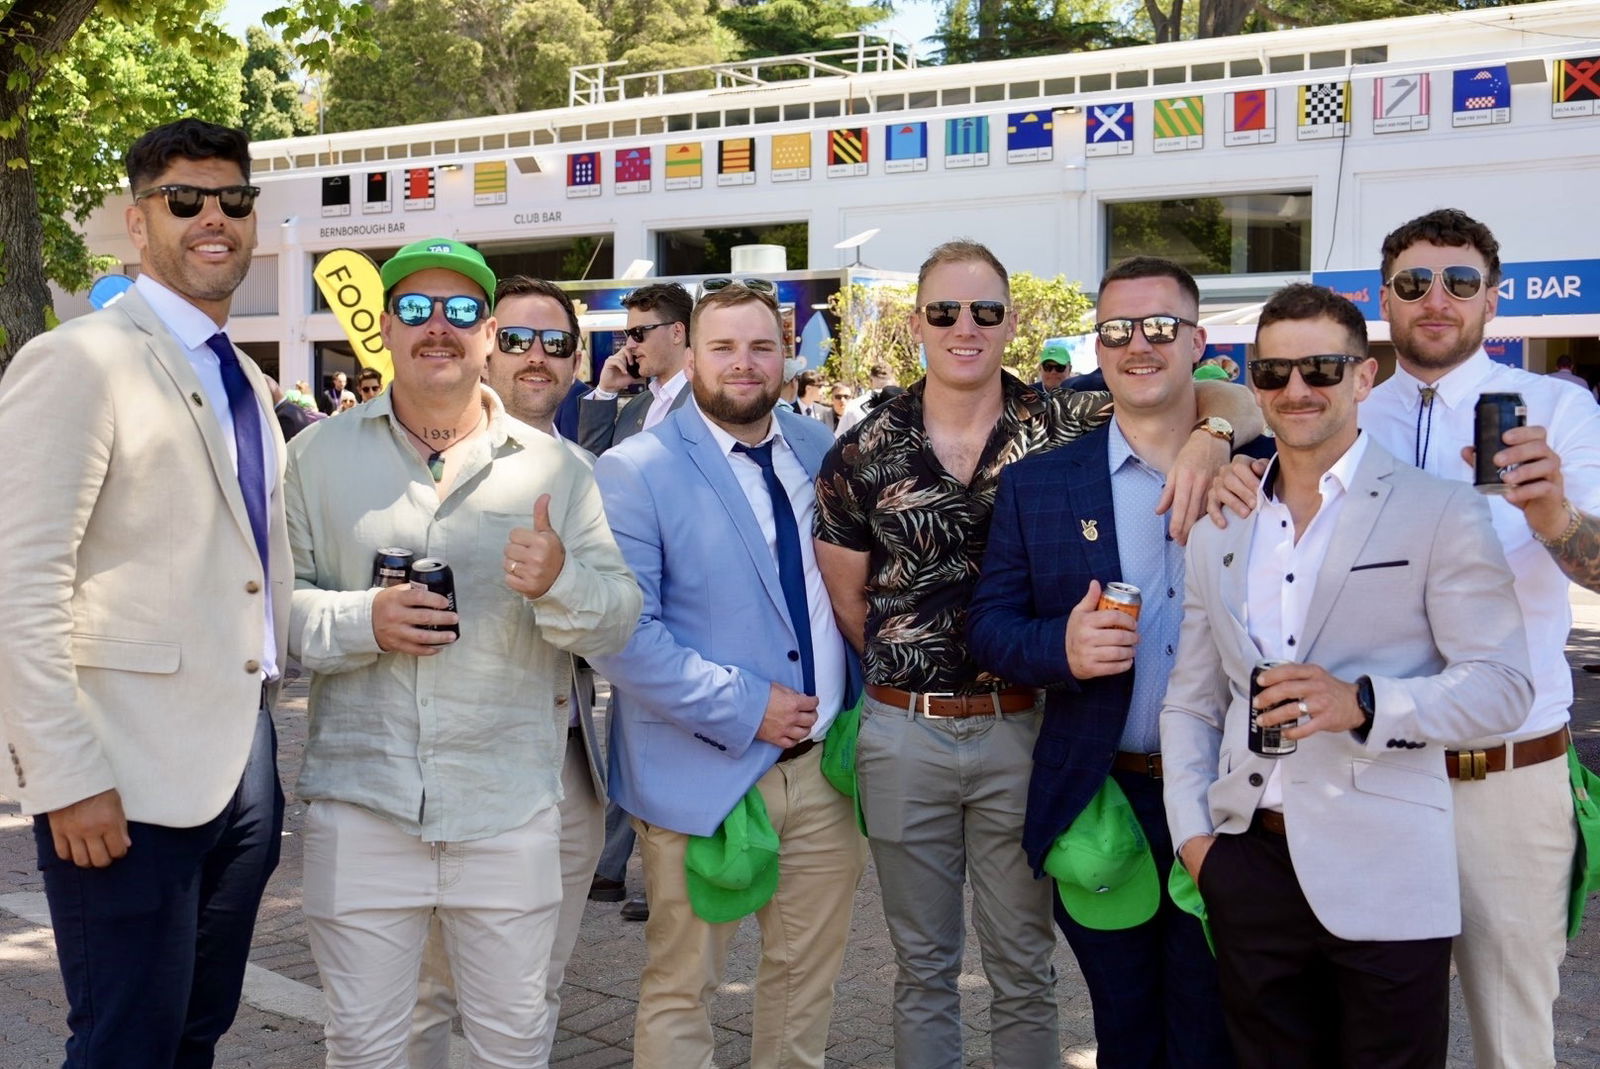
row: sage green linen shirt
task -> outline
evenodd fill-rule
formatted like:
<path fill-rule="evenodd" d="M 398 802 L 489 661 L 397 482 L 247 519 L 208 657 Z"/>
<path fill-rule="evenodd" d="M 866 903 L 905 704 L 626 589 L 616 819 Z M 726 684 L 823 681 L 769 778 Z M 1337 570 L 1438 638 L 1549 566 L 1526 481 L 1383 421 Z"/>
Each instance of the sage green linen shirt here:
<path fill-rule="evenodd" d="M 389 394 L 307 428 L 291 442 L 284 494 L 297 580 L 291 603 L 290 653 L 312 672 L 309 734 L 296 793 L 307 800 L 330 799 L 360 805 L 429 842 L 478 840 L 519 826 L 561 798 L 560 775 L 567 745 L 555 701 L 570 688 L 570 654 L 591 656 L 617 652 L 627 643 L 638 621 L 642 595 L 613 540 L 591 472 L 562 442 L 508 416 L 494 392 L 484 387 L 488 433 L 460 445 L 462 469 L 442 502 L 426 468 L 393 415 Z M 433 657 L 381 652 L 373 632 L 371 574 L 376 550 L 392 546 L 412 549 L 416 558 L 441 557 L 453 568 L 461 636 Z M 503 551 L 512 528 L 531 527 L 534 501 L 550 493 L 550 517 L 567 553 L 563 569 L 545 596 L 528 600 L 506 585 Z"/>

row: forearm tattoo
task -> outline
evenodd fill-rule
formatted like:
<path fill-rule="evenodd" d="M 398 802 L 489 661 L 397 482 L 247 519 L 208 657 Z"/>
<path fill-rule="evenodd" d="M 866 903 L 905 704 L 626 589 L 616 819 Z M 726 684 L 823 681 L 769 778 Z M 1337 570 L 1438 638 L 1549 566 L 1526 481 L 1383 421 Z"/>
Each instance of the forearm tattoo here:
<path fill-rule="evenodd" d="M 1578 510 L 1576 527 L 1571 535 L 1558 546 L 1551 547 L 1550 551 L 1563 572 L 1575 583 L 1589 591 L 1600 592 L 1600 517 Z"/>

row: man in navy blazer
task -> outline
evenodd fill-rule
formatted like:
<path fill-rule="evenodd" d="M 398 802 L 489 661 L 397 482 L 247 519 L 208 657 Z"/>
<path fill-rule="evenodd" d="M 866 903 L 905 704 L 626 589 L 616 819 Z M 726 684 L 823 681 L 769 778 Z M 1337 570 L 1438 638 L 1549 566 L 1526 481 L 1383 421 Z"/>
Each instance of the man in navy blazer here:
<path fill-rule="evenodd" d="M 752 787 L 757 787 L 781 842 L 777 892 L 757 913 L 764 947 L 756 984 L 751 1066 L 823 1066 L 834 983 L 841 965 L 864 854 L 851 805 L 821 774 L 822 739 L 835 716 L 859 688 L 858 671 L 836 626 L 808 535 L 816 506 L 812 481 L 833 439 L 819 422 L 775 407 L 783 380 L 782 324 L 771 294 L 735 284 L 705 296 L 694 309 L 688 371 L 694 402 L 603 454 L 595 471 L 616 540 L 645 594 L 639 629 L 622 652 L 593 661 L 613 687 L 608 781 L 614 801 L 636 819 L 651 910 L 634 1043 L 635 1065 L 643 1069 L 711 1069 L 714 1046 L 707 1008 L 738 922 L 709 924 L 692 911 L 683 862 L 688 836 L 710 836 Z"/>
<path fill-rule="evenodd" d="M 1172 261 L 1142 257 L 1114 266 L 1100 283 L 1097 305 L 1097 352 L 1101 372 L 1116 404 L 1113 421 L 1052 452 L 1020 460 L 1002 472 L 987 552 L 969 620 L 970 646 L 979 665 L 1015 683 L 1049 688 L 1029 788 L 1022 844 L 1037 875 L 1052 846 L 1111 776 L 1128 796 L 1151 847 L 1162 887 L 1173 859 L 1163 806 L 1159 738 L 1161 701 L 1178 642 L 1184 557 L 1154 509 L 1173 457 L 1196 428 L 1214 423 L 1199 420 L 1191 368 L 1204 349 L 1204 329 L 1196 325 L 1199 292 L 1191 275 Z M 1164 893 L 1155 917 L 1132 928 L 1108 931 L 1079 924 L 1056 898 L 1054 913 L 1085 975 L 1094 1009 L 1099 1064 L 1107 1069 L 1232 1065 L 1232 1054 L 1223 1025 L 1215 965 L 1196 919 L 1176 909 Z M 1096 607 L 1108 582 L 1128 582 L 1142 589 L 1143 607 L 1137 624 L 1122 612 Z"/>

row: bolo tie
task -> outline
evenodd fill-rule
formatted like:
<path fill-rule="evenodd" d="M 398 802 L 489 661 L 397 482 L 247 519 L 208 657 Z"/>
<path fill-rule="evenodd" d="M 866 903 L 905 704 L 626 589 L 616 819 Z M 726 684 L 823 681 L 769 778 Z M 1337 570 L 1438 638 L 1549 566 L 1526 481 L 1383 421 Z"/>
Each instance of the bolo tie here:
<path fill-rule="evenodd" d="M 1431 438 L 1433 404 L 1437 391 L 1433 386 L 1419 387 L 1420 400 L 1417 414 L 1415 467 L 1424 470 Z M 1427 414 L 1425 430 L 1423 415 L 1425 410 Z"/>

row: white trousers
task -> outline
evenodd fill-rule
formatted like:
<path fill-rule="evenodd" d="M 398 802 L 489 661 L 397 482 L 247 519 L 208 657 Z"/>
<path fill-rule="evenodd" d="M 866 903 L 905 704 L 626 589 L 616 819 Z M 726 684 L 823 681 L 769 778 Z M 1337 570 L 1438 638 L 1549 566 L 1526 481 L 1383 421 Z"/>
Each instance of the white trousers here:
<path fill-rule="evenodd" d="M 560 804 L 562 904 L 545 989 L 549 1043 L 553 1047 L 560 1011 L 560 988 L 579 935 L 588 892 L 604 842 L 605 801 L 596 795 L 585 748 L 581 738 L 569 738 L 563 768 L 563 799 Z M 456 1004 L 449 963 L 445 955 L 441 922 L 435 914 L 423 959 L 410 1048 L 410 1069 L 449 1069 L 450 1022 L 455 1014 Z"/>
<path fill-rule="evenodd" d="M 1455 781 L 1453 793 L 1461 889 L 1462 931 L 1453 944 L 1453 953 L 1468 1011 L 1477 1069 L 1537 1069 L 1555 1066 L 1553 1006 L 1559 994 L 1559 969 L 1565 953 L 1570 881 L 1577 832 L 1566 760 L 1561 758 L 1492 774 L 1482 781 Z"/>
<path fill-rule="evenodd" d="M 329 1016 L 325 1031 L 328 1069 L 407 1069 L 407 1046 L 421 960 L 431 918 L 438 915 L 458 994 L 471 1065 L 497 1069 L 540 1069 L 547 1065 L 550 1045 L 544 991 L 560 903 L 558 811 L 551 805 L 522 826 L 489 838 L 460 843 L 426 843 L 367 810 L 340 802 L 316 801 L 309 807 L 304 830 L 304 907 L 313 955 L 321 975 Z"/>

